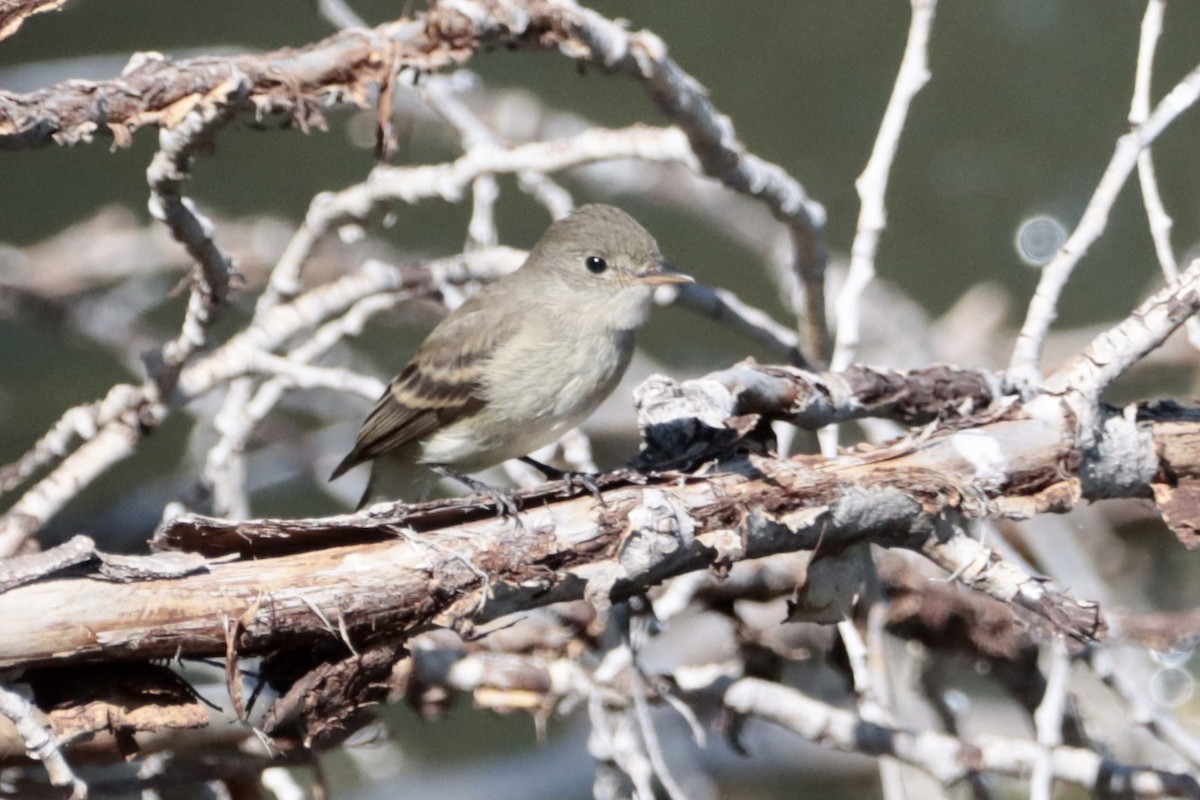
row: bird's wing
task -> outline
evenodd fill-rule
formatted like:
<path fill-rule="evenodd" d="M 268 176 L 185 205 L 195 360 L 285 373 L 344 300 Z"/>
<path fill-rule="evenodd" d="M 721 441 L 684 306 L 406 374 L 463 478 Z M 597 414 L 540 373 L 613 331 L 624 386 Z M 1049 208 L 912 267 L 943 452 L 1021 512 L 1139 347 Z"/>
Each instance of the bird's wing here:
<path fill-rule="evenodd" d="M 519 318 L 509 314 L 482 324 L 480 317 L 483 308 L 477 297 L 443 320 L 422 344 L 406 367 L 393 379 L 362 425 L 354 447 L 333 472 L 331 480 L 358 464 L 395 450 L 437 429 L 475 413 L 483 407 L 485 400 L 481 392 L 480 372 L 483 365 L 499 346 L 516 332 Z"/>

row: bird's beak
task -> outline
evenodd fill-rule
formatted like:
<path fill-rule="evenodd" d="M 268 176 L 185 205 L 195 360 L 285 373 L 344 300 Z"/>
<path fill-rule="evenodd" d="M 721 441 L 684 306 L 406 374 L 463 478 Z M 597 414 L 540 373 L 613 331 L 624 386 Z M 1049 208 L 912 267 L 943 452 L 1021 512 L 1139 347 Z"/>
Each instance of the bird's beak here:
<path fill-rule="evenodd" d="M 661 261 L 655 261 L 635 274 L 637 281 L 644 284 L 651 285 L 694 283 L 694 278 L 687 274 Z"/>

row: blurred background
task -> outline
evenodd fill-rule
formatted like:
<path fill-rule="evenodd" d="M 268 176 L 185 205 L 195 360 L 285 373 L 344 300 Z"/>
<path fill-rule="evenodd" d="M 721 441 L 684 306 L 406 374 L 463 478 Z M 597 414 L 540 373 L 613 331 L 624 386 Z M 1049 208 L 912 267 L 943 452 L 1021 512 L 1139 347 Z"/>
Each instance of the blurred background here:
<path fill-rule="evenodd" d="M 1019 323 L 1037 274 L 1014 243 L 1025 222 L 1048 216 L 1050 237 L 1076 223 L 1127 123 L 1143 3 L 1130 0 L 942 0 L 929 53 L 932 80 L 914 102 L 889 184 L 888 221 L 876 262 L 880 276 L 916 301 L 911 313 L 939 318 L 981 285 L 1009 333 Z M 594 0 L 592 8 L 661 35 L 677 62 L 706 86 L 749 150 L 788 169 L 828 211 L 827 238 L 835 264 L 850 246 L 859 206 L 853 183 L 867 160 L 904 45 L 910 7 L 899 0 L 650 3 L 633 0 Z M 311 2 L 216 0 L 191 7 L 145 0 L 72 0 L 62 12 L 35 16 L 0 47 L 0 88 L 22 93 L 66 80 L 114 77 L 134 52 L 159 51 L 172 57 L 264 50 L 313 42 L 334 32 Z M 185 192 L 219 223 L 217 240 L 246 264 L 285 241 L 315 194 L 361 181 L 372 167 L 371 112 L 328 111 L 328 130 L 303 135 L 236 124 L 221 133 L 213 157 L 199 159 Z M 108 138 L 86 146 L 0 153 L 0 284 L 22 272 L 22 248 L 39 247 L 75 225 L 147 225 L 145 168 L 156 148 L 155 132 L 147 128 L 125 149 L 110 151 Z M 66 408 L 101 396 L 114 382 L 142 379 L 129 358 L 64 325 L 54 312 L 11 311 L 0 305 L 0 465 L 15 461 Z M 138 450 L 71 505 L 42 536 L 47 544 L 83 530 L 107 547 L 134 549 L 150 535 L 166 501 L 184 495 L 195 475 L 175 474 L 194 422 L 177 413 Z M 1082 262 L 1060 306 L 1059 329 L 1082 329 L 1117 320 L 1161 280 L 1135 181 L 1129 181 L 1104 234 Z M 487 87 L 529 91 L 548 106 L 609 126 L 662 121 L 643 91 L 630 80 L 585 73 L 559 56 L 504 51 L 480 56 L 468 64 Z M 638 196 L 615 198 L 653 231 L 670 260 L 712 285 L 725 286 L 792 324 L 757 255 L 692 215 Z M 1181 264 L 1200 249 L 1200 114 L 1193 108 L 1169 128 L 1153 150 Z M 679 378 L 719 369 L 759 350 L 687 313 L 669 308 L 657 315 L 642 340 L 649 356 Z M 432 202 L 393 208 L 396 224 L 369 234 L 401 257 L 449 255 L 461 250 L 469 205 Z M 1124 531 L 1132 577 L 1159 574 L 1146 596 L 1168 609 L 1189 603 L 1184 589 L 1194 572 L 1167 534 L 1133 520 Z M 413 758 L 436 762 L 507 732 L 514 746 L 534 741 L 528 722 L 472 713 L 470 725 L 428 726 L 412 745 Z M 1200 4 L 1177 2 L 1169 6 L 1155 67 L 1154 101 L 1200 60 Z M 325 514 L 345 506 L 319 483 L 318 469 L 264 477 L 255 488 L 257 514 Z M 355 355 L 357 368 L 384 378 L 400 367 L 429 317 L 407 326 L 393 314 L 364 335 Z M 508 181 L 497 210 L 502 244 L 528 248 L 548 223 L 546 215 Z M 169 295 L 184 273 L 150 269 L 132 292 L 166 336 L 177 328 L 184 300 Z M 456 155 L 454 139 L 416 125 L 402 129 L 396 164 L 440 161 Z M 877 789 L 870 773 L 822 753 L 836 791 L 810 786 L 806 797 L 868 796 Z M 1193 373 L 1171 366 L 1122 388 L 1130 397 L 1191 393 Z M 329 392 L 320 402 L 344 416 L 345 428 L 319 440 L 323 448 L 348 447 L 367 404 Z M 398 16 L 413 4 L 357 0 L 351 6 L 372 25 Z M 256 290 L 238 295 L 222 330 L 234 330 L 252 306 Z M 226 220 L 256 221 L 259 240 L 221 234 Z M 599 444 L 600 463 L 616 464 L 631 454 L 626 443 Z M 747 797 L 796 796 L 767 776 Z M 962 366 L 1003 366 L 1008 339 L 977 361 Z M 264 448 L 303 420 L 298 417 L 261 432 Z M 67 260 L 87 249 L 87 234 L 52 252 Z M 862 360 L 901 365 L 906 354 L 879 350 Z M 86 305 L 89 293 L 58 285 L 61 296 Z M 578 203 L 600 198 L 568 180 Z M 630 407 L 627 391 L 613 402 Z"/>

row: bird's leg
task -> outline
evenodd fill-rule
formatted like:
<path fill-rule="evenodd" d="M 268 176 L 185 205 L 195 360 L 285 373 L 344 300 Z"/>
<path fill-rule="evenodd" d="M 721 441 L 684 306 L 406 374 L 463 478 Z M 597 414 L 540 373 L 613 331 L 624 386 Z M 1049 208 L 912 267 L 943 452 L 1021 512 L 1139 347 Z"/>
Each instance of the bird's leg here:
<path fill-rule="evenodd" d="M 595 475 L 588 473 L 561 470 L 538 461 L 528 456 L 521 456 L 518 460 L 540 471 L 547 480 L 561 480 L 565 483 L 566 493 L 570 493 L 573 484 L 576 484 L 593 495 L 602 506 L 606 506 L 601 489 Z"/>
<path fill-rule="evenodd" d="M 501 490 L 463 474 L 454 471 L 444 465 L 431 465 L 431 470 L 440 476 L 452 479 L 464 485 L 477 494 L 487 495 L 498 509 L 503 517 L 513 518 L 520 526 L 520 519 L 518 515 L 520 508 L 519 502 L 512 492 Z"/>
<path fill-rule="evenodd" d="M 529 456 L 522 456 L 517 459 L 542 473 L 547 480 L 563 480 L 567 473 L 556 468 L 536 460 Z"/>

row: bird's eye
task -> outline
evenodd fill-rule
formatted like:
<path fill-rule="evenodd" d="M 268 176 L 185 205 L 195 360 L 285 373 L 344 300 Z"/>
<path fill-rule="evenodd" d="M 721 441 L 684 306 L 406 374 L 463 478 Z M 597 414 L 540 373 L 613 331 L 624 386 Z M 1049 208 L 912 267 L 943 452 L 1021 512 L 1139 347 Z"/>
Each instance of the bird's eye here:
<path fill-rule="evenodd" d="M 585 263 L 586 268 L 591 272 L 595 274 L 603 273 L 608 267 L 607 263 L 604 258 L 597 256 L 590 256 L 586 258 Z"/>

